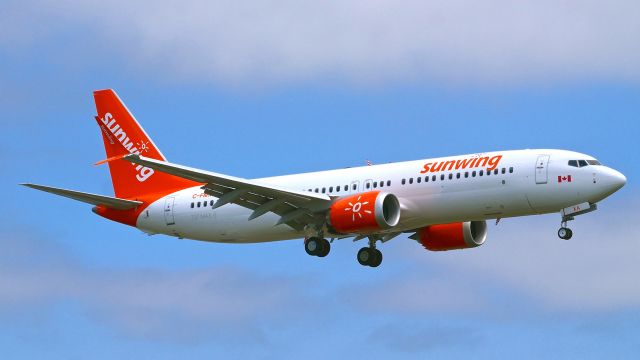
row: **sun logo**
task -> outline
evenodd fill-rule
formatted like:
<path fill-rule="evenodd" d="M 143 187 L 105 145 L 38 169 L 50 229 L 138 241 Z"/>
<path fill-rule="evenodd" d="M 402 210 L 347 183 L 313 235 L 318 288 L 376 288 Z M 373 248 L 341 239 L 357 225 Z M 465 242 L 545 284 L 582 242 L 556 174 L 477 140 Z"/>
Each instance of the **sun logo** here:
<path fill-rule="evenodd" d="M 150 148 L 149 146 L 149 142 L 140 141 L 136 143 L 136 145 L 140 153 L 147 152 L 148 152 Z"/>
<path fill-rule="evenodd" d="M 363 218 L 363 216 L 362 212 L 367 213 L 365 214 L 370 214 L 373 212 L 369 210 L 366 210 L 362 211 L 362 208 L 365 204 L 366 205 L 370 203 L 368 201 L 362 202 L 360 202 L 362 196 L 358 196 L 355 205 L 350 202 L 347 204 L 351 207 L 345 208 L 345 212 L 352 212 L 352 221 L 354 222 L 356 221 L 356 217 L 357 215 L 359 220 Z"/>

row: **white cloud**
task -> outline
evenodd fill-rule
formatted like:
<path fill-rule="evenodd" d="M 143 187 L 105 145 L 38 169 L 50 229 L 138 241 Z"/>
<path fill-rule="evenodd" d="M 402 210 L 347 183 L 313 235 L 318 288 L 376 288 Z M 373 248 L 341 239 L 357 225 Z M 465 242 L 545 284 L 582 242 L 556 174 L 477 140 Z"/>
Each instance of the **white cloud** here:
<path fill-rule="evenodd" d="M 266 322 L 279 323 L 299 314 L 302 310 L 299 304 L 311 304 L 313 300 L 302 297 L 297 280 L 293 277 L 260 275 L 236 268 L 221 267 L 192 270 L 99 269 L 84 265 L 52 242 L 28 235 L 8 235 L 0 239 L 3 250 L 0 254 L 0 313 L 30 313 L 33 309 L 46 310 L 65 301 L 72 301 L 102 323 L 111 324 L 124 333 L 135 337 L 190 342 L 213 338 L 231 341 L 237 336 L 248 341 L 263 341 L 262 326 Z M 11 231 L 7 234 L 19 234 L 23 232 Z"/>
<path fill-rule="evenodd" d="M 154 2 L 110 1 L 46 1 L 23 12 L 24 23 L 35 18 L 37 23 L 22 27 L 22 33 L 15 30 L 20 14 L 10 12 L 10 31 L 3 36 L 29 41 L 34 37 L 46 37 L 48 33 L 42 28 L 75 25 L 79 33 L 88 30 L 98 35 L 94 42 L 106 55 L 105 61 L 134 62 L 139 69 L 164 76 L 218 82 L 242 86 L 334 79 L 358 83 L 373 83 L 403 81 L 433 81 L 457 84 L 488 84 L 492 85 L 604 80 L 637 82 L 640 78 L 640 43 L 636 40 L 640 29 L 640 3 L 633 1 L 570 0 L 566 1 L 532 0 L 515 1 L 495 0 L 476 2 L 459 0 L 435 1 L 338 0 L 322 1 L 251 1 L 159 0 Z"/>
<path fill-rule="evenodd" d="M 640 214 L 632 201 L 605 202 L 602 210 L 581 216 L 573 223 L 574 238 L 568 242 L 558 239 L 555 232 L 559 226 L 559 216 L 546 216 L 504 220 L 498 227 L 491 226 L 488 240 L 482 247 L 469 250 L 432 253 L 427 252 L 418 245 L 402 247 L 401 253 L 412 262 L 405 274 L 399 274 L 380 284 L 349 289 L 352 293 L 369 300 L 367 306 L 372 309 L 396 313 L 432 314 L 447 313 L 504 315 L 513 311 L 525 315 L 523 309 L 571 314 L 612 312 L 640 308 L 640 289 L 637 276 L 640 272 L 640 229 L 635 225 Z"/>

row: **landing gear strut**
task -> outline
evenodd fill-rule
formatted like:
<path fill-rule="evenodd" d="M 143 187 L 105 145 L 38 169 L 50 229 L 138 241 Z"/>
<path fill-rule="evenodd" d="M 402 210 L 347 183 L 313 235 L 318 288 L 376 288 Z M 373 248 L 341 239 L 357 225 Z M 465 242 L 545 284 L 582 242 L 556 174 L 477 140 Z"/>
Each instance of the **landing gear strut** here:
<path fill-rule="evenodd" d="M 360 264 L 364 266 L 377 267 L 381 264 L 383 258 L 382 254 L 379 250 L 375 248 L 375 239 L 369 239 L 369 247 L 364 247 L 359 250 L 357 255 L 357 259 Z"/>
<path fill-rule="evenodd" d="M 558 231 L 558 236 L 559 238 L 564 240 L 568 240 L 572 238 L 572 230 L 569 228 L 567 226 L 568 221 L 572 220 L 575 218 L 568 216 L 563 216 L 562 218 L 561 227 Z"/>
<path fill-rule="evenodd" d="M 305 242 L 305 250 L 308 254 L 313 256 L 324 257 L 328 255 L 330 251 L 330 245 L 329 241 L 323 238 L 319 237 L 309 237 Z"/>

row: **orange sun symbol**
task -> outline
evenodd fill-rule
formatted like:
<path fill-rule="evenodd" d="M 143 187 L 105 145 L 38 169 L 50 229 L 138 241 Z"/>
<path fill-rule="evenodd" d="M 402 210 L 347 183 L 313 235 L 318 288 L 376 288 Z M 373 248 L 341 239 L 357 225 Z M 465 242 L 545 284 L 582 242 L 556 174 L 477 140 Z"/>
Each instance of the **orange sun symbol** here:
<path fill-rule="evenodd" d="M 350 202 L 347 204 L 351 207 L 345 208 L 346 213 L 347 212 L 351 211 L 352 213 L 352 221 L 355 222 L 356 218 L 356 214 L 360 220 L 361 219 L 363 218 L 362 212 L 361 212 L 363 205 L 367 205 L 369 203 L 368 201 L 362 202 L 360 202 L 361 197 L 360 195 L 357 199 L 355 205 Z M 373 213 L 369 210 L 364 210 L 364 213 L 370 214 Z"/>
<path fill-rule="evenodd" d="M 149 146 L 149 142 L 140 141 L 136 143 L 136 145 L 141 153 L 146 152 L 148 152 L 150 147 Z"/>

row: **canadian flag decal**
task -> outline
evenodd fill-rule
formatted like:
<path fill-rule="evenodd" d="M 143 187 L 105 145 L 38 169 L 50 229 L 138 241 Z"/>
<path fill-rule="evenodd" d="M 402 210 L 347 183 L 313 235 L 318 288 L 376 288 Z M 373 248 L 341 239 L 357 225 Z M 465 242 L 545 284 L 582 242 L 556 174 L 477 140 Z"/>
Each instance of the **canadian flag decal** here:
<path fill-rule="evenodd" d="M 571 175 L 565 175 L 563 176 L 558 176 L 558 183 L 569 182 L 573 181 Z"/>

